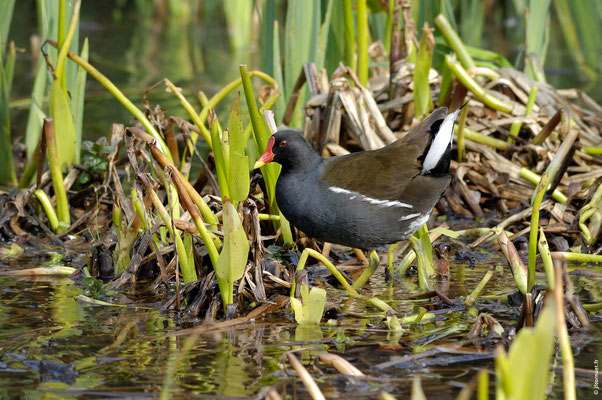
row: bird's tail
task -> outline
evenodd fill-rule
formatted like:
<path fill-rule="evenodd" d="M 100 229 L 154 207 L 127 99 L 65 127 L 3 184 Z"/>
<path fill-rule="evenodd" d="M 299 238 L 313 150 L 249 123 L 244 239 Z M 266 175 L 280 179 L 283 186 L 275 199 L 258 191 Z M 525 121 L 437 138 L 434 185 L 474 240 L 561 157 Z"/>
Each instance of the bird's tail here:
<path fill-rule="evenodd" d="M 453 140 L 454 123 L 460 111 L 465 106 L 463 106 L 454 112 L 446 116 L 442 123 L 440 124 L 438 132 L 435 134 L 427 153 L 423 162 L 422 174 L 429 174 L 434 173 L 440 169 L 442 161 L 449 159 L 449 154 L 451 150 L 451 144 Z M 444 172 L 446 173 L 449 168 L 449 161 L 446 161 L 447 167 Z"/>

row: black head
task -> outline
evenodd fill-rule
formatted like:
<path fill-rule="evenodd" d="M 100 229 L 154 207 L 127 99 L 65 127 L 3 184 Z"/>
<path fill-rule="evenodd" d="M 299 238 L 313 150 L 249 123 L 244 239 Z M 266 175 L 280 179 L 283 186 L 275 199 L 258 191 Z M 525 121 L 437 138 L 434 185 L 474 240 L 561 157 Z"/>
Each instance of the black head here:
<path fill-rule="evenodd" d="M 255 169 L 273 161 L 282 165 L 284 169 L 291 169 L 297 167 L 302 167 L 311 165 L 320 158 L 314 151 L 307 141 L 301 135 L 294 131 L 290 130 L 283 130 L 275 133 L 269 140 L 266 150 L 256 162 Z"/>

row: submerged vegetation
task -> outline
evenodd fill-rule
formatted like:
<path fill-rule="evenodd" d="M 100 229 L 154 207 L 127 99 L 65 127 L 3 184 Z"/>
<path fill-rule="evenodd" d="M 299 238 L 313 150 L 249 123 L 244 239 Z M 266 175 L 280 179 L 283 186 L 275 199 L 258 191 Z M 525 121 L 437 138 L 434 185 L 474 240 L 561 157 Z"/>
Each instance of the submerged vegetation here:
<path fill-rule="evenodd" d="M 602 238 L 602 108 L 582 90 L 556 90 L 546 82 L 546 57 L 550 43 L 550 17 L 554 11 L 573 60 L 593 88 L 599 78 L 599 42 L 586 29 L 600 24 L 601 11 L 594 1 L 581 5 L 563 0 L 516 0 L 507 4 L 524 50 L 511 60 L 482 47 L 486 21 L 500 17 L 479 0 L 427 2 L 356 0 L 224 1 L 222 14 L 239 75 L 211 96 L 201 91 L 195 96 L 177 86 L 177 76 L 166 76 L 146 94 L 141 109 L 90 60 L 88 40 L 79 41 L 80 0 L 36 1 L 40 50 L 23 138 L 11 129 L 11 94 L 17 50 L 7 40 L 15 1 L 4 1 L 0 23 L 0 182 L 7 190 L 0 193 L 1 272 L 15 276 L 65 275 L 82 285 L 83 293 L 61 296 L 90 305 L 142 307 L 148 297 L 165 314 L 176 313 L 181 322 L 174 331 L 174 319 L 147 330 L 157 344 L 168 338 L 171 347 L 159 392 L 162 398 L 188 393 L 186 388 L 175 389 L 180 366 L 187 363 L 198 342 L 208 335 L 263 320 L 275 325 L 296 322 L 295 331 L 273 372 L 291 366 L 297 374 L 261 381 L 261 396 L 271 399 L 285 397 L 298 376 L 311 398 L 322 398 L 320 375 L 304 369 L 313 360 L 354 378 L 338 383 L 344 387 L 372 383 L 370 395 L 389 399 L 411 387 L 412 398 L 425 398 L 420 377 L 440 379 L 441 373 L 427 368 L 492 359 L 456 382 L 449 396 L 507 399 L 544 399 L 550 390 L 574 400 L 577 384 L 591 394 L 593 366 L 576 372 L 573 353 L 600 339 Z M 319 155 L 329 156 L 379 148 L 393 142 L 439 105 L 453 111 L 463 106 L 455 132 L 452 183 L 437 206 L 435 216 L 407 242 L 390 246 L 383 269 L 377 252 L 366 255 L 315 240 L 294 229 L 279 210 L 274 193 L 280 166 L 271 163 L 254 170 L 255 158 L 265 151 L 270 135 L 282 126 L 298 127 Z M 83 110 L 87 80 L 95 80 L 120 102 L 135 120 L 113 122 L 109 136 L 86 141 Z M 186 21 L 195 13 L 216 10 L 217 2 L 137 1 L 134 6 L 139 15 L 164 15 Z M 397 352 L 401 355 L 369 360 L 364 373 L 344 359 L 346 349 L 361 349 L 364 344 Z M 181 107 L 167 110 L 147 99 L 161 86 Z M 23 260 L 43 259 L 49 248 L 60 255 L 47 265 L 16 268 Z M 411 378 L 377 377 L 378 371 L 410 368 Z M 0 353 L 0 374 L 23 360 L 15 356 Z M 477 265 L 482 275 L 467 288 L 464 273 Z M 240 395 L 211 387 L 201 394 Z M 260 46 L 254 60 L 242 54 L 251 46 Z M 228 366 L 235 358 L 227 346 L 222 350 Z M 236 379 L 235 370 L 226 368 L 221 379 Z M 78 361 L 72 369 L 83 372 L 90 362 Z M 370 333 L 380 333 L 379 342 L 368 343 Z M 250 61 L 260 68 L 251 71 L 240 59 Z M 63 334 L 74 334 L 70 323 L 65 321 Z M 124 340 L 129 328 L 120 333 L 117 346 Z M 113 344 L 98 354 L 112 354 Z M 494 281 L 506 284 L 491 290 Z"/>

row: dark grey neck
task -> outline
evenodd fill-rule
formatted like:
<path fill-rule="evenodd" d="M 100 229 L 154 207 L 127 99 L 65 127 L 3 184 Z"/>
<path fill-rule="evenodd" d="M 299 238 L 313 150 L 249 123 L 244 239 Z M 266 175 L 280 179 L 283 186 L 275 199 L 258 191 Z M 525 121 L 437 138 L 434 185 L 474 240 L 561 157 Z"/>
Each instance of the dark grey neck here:
<path fill-rule="evenodd" d="M 298 142 L 294 152 L 289 153 L 285 159 L 281 160 L 277 160 L 282 166 L 282 173 L 291 173 L 315 170 L 321 163 L 322 159 L 307 142 L 303 141 L 304 142 Z"/>

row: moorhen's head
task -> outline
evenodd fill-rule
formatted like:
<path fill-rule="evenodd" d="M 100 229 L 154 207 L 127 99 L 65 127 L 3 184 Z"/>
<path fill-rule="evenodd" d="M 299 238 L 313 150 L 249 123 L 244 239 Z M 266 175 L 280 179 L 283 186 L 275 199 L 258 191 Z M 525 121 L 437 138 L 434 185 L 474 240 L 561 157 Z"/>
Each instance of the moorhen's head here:
<path fill-rule="evenodd" d="M 288 169 L 296 167 L 301 167 L 310 165 L 319 158 L 307 141 L 297 132 L 290 130 L 277 131 L 269 140 L 266 150 L 258 159 L 254 167 L 258 168 L 270 162 L 274 161 L 282 165 L 283 169 Z"/>

